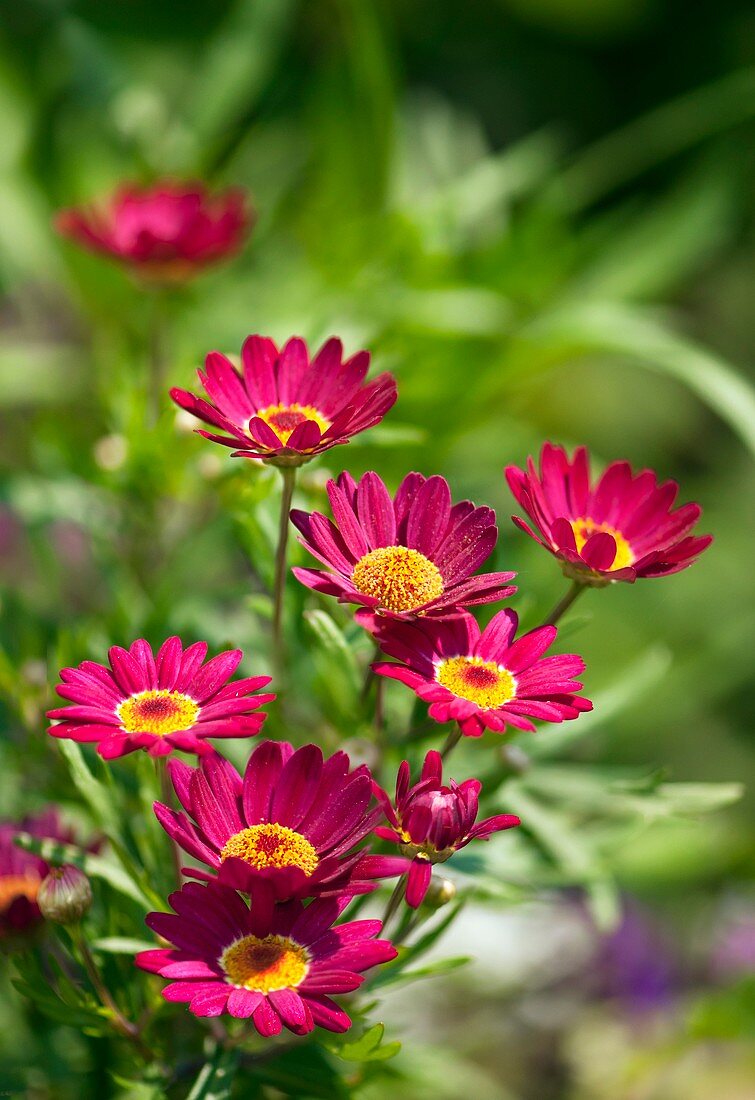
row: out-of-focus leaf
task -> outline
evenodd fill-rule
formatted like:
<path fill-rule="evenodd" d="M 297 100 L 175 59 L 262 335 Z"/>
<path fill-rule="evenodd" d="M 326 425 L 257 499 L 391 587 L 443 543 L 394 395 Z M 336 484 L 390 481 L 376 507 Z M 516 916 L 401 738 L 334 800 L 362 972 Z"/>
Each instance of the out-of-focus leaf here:
<path fill-rule="evenodd" d="M 19 833 L 14 839 L 20 847 L 40 855 L 51 863 L 58 864 L 69 863 L 78 867 L 91 877 L 104 880 L 119 893 L 134 900 L 141 906 L 149 909 L 156 905 L 162 909 L 165 904 L 157 894 L 150 896 L 139 882 L 130 876 L 124 868 L 103 857 L 86 852 L 79 848 L 50 839 L 41 839 L 26 833 Z"/>
<path fill-rule="evenodd" d="M 755 116 L 755 68 L 746 68 L 731 74 L 716 82 L 694 90 L 656 108 L 605 137 L 578 154 L 571 166 L 551 185 L 550 194 L 554 201 L 573 210 L 581 209 L 655 165 L 715 134 L 730 128 Z"/>
<path fill-rule="evenodd" d="M 350 1091 L 341 1079 L 324 1051 L 314 1042 L 284 1050 L 276 1057 L 253 1063 L 250 1069 L 255 1081 L 272 1086 L 288 1096 L 329 1100 L 345 1100 L 350 1095 Z"/>
<path fill-rule="evenodd" d="M 532 363 L 528 356 L 544 354 L 542 365 L 551 365 L 588 353 L 607 353 L 638 362 L 650 369 L 677 379 L 729 424 L 755 456 L 755 394 L 752 388 L 728 363 L 658 323 L 654 317 L 639 309 L 608 302 L 589 301 L 572 303 L 555 312 L 540 317 L 520 333 L 521 343 L 516 353 L 517 361 Z"/>
<path fill-rule="evenodd" d="M 201 1070 L 186 1100 L 227 1100 L 231 1095 L 235 1073 L 239 1059 L 239 1051 L 225 1050 L 221 1047 L 217 1049 Z"/>
<path fill-rule="evenodd" d="M 330 615 L 321 610 L 312 610 L 304 612 L 304 617 L 317 641 L 326 655 L 335 660 L 337 672 L 341 676 L 346 675 L 349 686 L 355 691 L 359 689 L 360 683 L 360 675 L 353 649 L 349 645 L 340 629 Z"/>
<path fill-rule="evenodd" d="M 95 950 L 106 953 L 133 955 L 145 950 L 153 949 L 155 946 L 154 942 L 125 937 L 103 937 L 92 942 L 92 946 Z"/>

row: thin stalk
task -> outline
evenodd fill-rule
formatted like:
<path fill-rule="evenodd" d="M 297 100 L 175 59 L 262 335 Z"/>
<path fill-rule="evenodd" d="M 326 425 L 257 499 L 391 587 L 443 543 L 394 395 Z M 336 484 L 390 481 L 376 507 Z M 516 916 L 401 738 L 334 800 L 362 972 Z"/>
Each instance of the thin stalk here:
<path fill-rule="evenodd" d="M 168 362 L 167 318 L 166 303 L 162 293 L 158 291 L 153 294 L 149 336 L 148 366 L 149 370 L 148 385 L 148 423 L 153 428 L 158 422 L 163 404 Z"/>
<path fill-rule="evenodd" d="M 169 807 L 173 808 L 174 799 L 172 785 L 168 774 L 166 757 L 156 757 L 155 766 L 162 802 Z M 171 835 L 170 840 L 171 853 L 174 871 L 179 890 L 184 882 L 181 869 L 183 861 L 182 852 L 175 839 Z"/>
<path fill-rule="evenodd" d="M 385 929 L 388 923 L 404 899 L 407 886 L 408 876 L 405 874 L 400 877 L 397 882 L 387 904 L 382 920 L 383 930 Z"/>
<path fill-rule="evenodd" d="M 283 663 L 282 630 L 283 607 L 287 569 L 287 548 L 289 529 L 289 517 L 296 480 L 296 467 L 281 467 L 282 486 L 278 538 L 275 563 L 275 575 L 273 601 L 273 652 L 279 673 Z"/>
<path fill-rule="evenodd" d="M 440 752 L 441 758 L 445 761 L 448 756 L 461 739 L 462 733 L 461 726 L 457 724 L 449 733 L 443 747 Z"/>
<path fill-rule="evenodd" d="M 544 621 L 542 625 L 555 625 L 572 605 L 587 586 L 574 580 L 564 596 L 554 607 Z"/>
<path fill-rule="evenodd" d="M 102 1004 L 112 1016 L 114 1026 L 119 1033 L 133 1043 L 143 1059 L 147 1062 L 154 1062 L 156 1058 L 155 1054 L 143 1040 L 136 1025 L 122 1013 L 105 983 L 87 943 L 80 925 L 71 927 L 70 932 L 90 981 Z"/>

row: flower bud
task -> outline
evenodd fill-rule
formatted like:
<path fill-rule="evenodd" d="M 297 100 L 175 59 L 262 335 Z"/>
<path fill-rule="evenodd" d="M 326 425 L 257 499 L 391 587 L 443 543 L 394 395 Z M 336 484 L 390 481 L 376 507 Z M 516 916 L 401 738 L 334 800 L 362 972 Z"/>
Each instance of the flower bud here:
<path fill-rule="evenodd" d="M 37 897 L 37 903 L 44 918 L 55 923 L 70 924 L 78 922 L 87 912 L 91 906 L 93 897 L 88 877 L 78 868 L 70 864 L 52 868 L 40 885 Z"/>
<path fill-rule="evenodd" d="M 431 880 L 430 885 L 423 901 L 423 905 L 436 909 L 440 908 L 450 902 L 455 898 L 457 891 L 455 884 L 449 879 L 436 875 L 434 875 Z"/>

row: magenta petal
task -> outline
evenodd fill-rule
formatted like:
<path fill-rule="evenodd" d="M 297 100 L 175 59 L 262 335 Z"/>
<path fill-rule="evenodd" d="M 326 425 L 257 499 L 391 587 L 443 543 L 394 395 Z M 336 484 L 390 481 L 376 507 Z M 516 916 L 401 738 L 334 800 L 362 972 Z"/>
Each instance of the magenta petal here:
<path fill-rule="evenodd" d="M 426 860 L 415 858 L 412 862 L 408 876 L 406 892 L 406 902 L 412 908 L 418 908 L 424 899 L 430 884 L 432 872 L 431 864 Z"/>

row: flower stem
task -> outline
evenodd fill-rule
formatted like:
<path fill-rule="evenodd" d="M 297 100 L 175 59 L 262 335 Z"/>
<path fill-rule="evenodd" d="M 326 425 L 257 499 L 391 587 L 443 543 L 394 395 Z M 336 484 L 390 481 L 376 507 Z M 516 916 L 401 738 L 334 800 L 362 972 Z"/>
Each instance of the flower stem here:
<path fill-rule="evenodd" d="M 278 540 L 275 563 L 274 598 L 273 613 L 273 653 L 279 673 L 282 665 L 282 627 L 283 607 L 287 567 L 287 548 L 289 528 L 289 517 L 296 478 L 296 467 L 280 467 L 282 485 Z"/>
<path fill-rule="evenodd" d="M 119 1033 L 130 1040 L 146 1062 L 150 1063 L 155 1061 L 155 1054 L 143 1040 L 136 1025 L 121 1012 L 105 983 L 87 943 L 80 925 L 70 927 L 71 936 L 80 956 L 81 961 L 93 987 L 102 1004 L 112 1016 L 114 1026 Z"/>
<path fill-rule="evenodd" d="M 461 726 L 457 724 L 449 733 L 443 747 L 440 752 L 440 756 L 444 761 L 458 743 L 461 738 L 462 734 Z"/>
<path fill-rule="evenodd" d="M 167 757 L 155 757 L 155 768 L 158 780 L 161 798 L 164 804 L 171 808 L 173 807 L 173 791 L 167 769 Z M 179 890 L 183 884 L 183 878 L 181 870 L 183 856 L 175 838 L 169 837 L 173 866 Z"/>
<path fill-rule="evenodd" d="M 158 423 L 162 407 L 164 394 L 168 361 L 167 320 L 164 295 L 160 291 L 153 293 L 151 320 L 150 318 L 148 359 L 149 365 L 148 392 L 148 423 L 152 428 Z"/>
<path fill-rule="evenodd" d="M 555 625 L 572 605 L 587 586 L 577 581 L 574 581 L 562 599 L 556 604 L 544 621 L 542 625 Z"/>
<path fill-rule="evenodd" d="M 408 875 L 404 874 L 397 880 L 396 884 L 387 904 L 382 921 L 383 931 L 388 923 L 404 899 L 407 887 Z"/>

